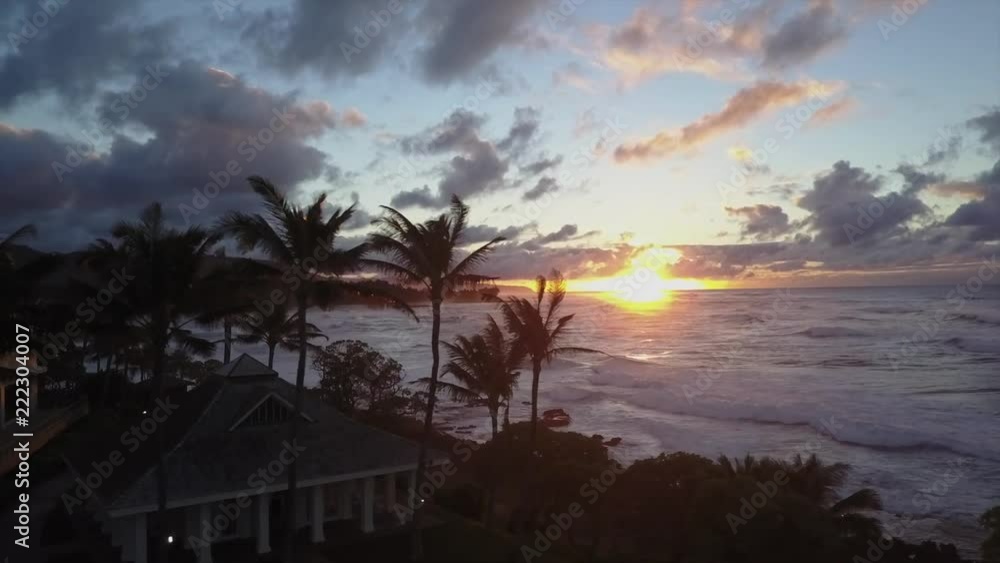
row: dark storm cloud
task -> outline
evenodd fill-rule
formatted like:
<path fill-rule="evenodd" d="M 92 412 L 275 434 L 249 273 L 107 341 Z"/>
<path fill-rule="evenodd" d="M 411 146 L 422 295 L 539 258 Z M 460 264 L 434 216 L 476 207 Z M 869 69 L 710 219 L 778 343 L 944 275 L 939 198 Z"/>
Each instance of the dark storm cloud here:
<path fill-rule="evenodd" d="M 561 155 L 553 158 L 541 157 L 537 160 L 520 167 L 520 171 L 528 176 L 532 176 L 540 174 L 561 164 L 563 158 Z"/>
<path fill-rule="evenodd" d="M 411 27 L 411 3 L 403 0 L 375 3 L 368 0 L 295 0 L 289 10 L 269 10 L 254 17 L 243 33 L 243 41 L 256 46 L 262 61 L 280 71 L 291 74 L 310 68 L 329 78 L 358 76 L 373 71 L 391 52 L 396 43 Z"/>
<path fill-rule="evenodd" d="M 999 160 L 991 170 L 984 173 L 978 178 L 976 183 L 982 187 L 984 194 L 981 200 L 966 203 L 957 208 L 953 214 L 946 221 L 946 225 L 970 228 L 969 239 L 977 241 L 989 241 L 1000 240 L 1000 162 Z"/>
<path fill-rule="evenodd" d="M 522 197 L 525 201 L 535 201 L 547 194 L 557 192 L 560 188 L 558 183 L 554 178 L 547 176 L 540 178 L 534 187 L 524 193 Z"/>
<path fill-rule="evenodd" d="M 766 37 L 763 43 L 764 55 L 763 66 L 770 68 L 783 68 L 807 62 L 811 60 L 846 37 L 848 33 L 848 27 L 845 21 L 836 13 L 833 0 L 814 0 L 808 8 L 784 22 L 776 32 Z"/>
<path fill-rule="evenodd" d="M 132 74 L 147 65 L 162 61 L 170 45 L 169 28 L 163 24 L 140 25 L 129 20 L 138 10 L 137 3 L 130 0 L 99 0 L 46 3 L 59 9 L 52 8 L 53 14 L 47 17 L 37 0 L 7 0 L 0 9 L 0 18 L 9 32 L 6 36 L 11 49 L 0 60 L 0 108 L 6 109 L 25 97 L 46 93 L 54 93 L 73 104 L 83 103 L 97 91 L 103 80 Z M 25 17 L 33 19 L 45 25 L 25 24 Z"/>
<path fill-rule="evenodd" d="M 463 234 L 462 244 L 470 244 L 486 242 L 498 237 L 502 237 L 508 240 L 513 240 L 517 238 L 522 234 L 533 227 L 533 225 L 510 226 L 503 228 L 499 228 L 487 225 L 475 225 L 467 227 Z"/>
<path fill-rule="evenodd" d="M 743 221 L 741 233 L 745 238 L 753 238 L 759 240 L 781 236 L 788 233 L 791 229 L 788 216 L 780 206 L 757 204 L 758 205 L 735 208 L 726 208 L 727 213 L 739 218 Z"/>
<path fill-rule="evenodd" d="M 871 175 L 862 168 L 851 166 L 849 162 L 841 161 L 835 163 L 832 170 L 816 178 L 812 187 L 799 200 L 799 206 L 811 213 L 804 224 L 816 233 L 815 240 L 831 245 L 848 245 L 862 236 L 865 242 L 872 242 L 875 237 L 892 235 L 902 231 L 911 219 L 929 212 L 928 208 L 912 192 L 879 194 L 883 184 L 882 179 Z"/>
<path fill-rule="evenodd" d="M 544 0 L 508 0 L 501 2 L 483 2 L 479 0 L 430 0 L 421 15 L 426 37 L 430 38 L 430 44 L 420 55 L 420 65 L 427 81 L 445 83 L 466 76 L 480 68 L 499 48 L 517 41 L 523 34 L 523 26 L 542 4 Z"/>
<path fill-rule="evenodd" d="M 979 116 L 968 121 L 968 125 L 979 133 L 980 141 L 986 144 L 990 144 L 1000 152 L 1000 107 L 996 107 L 986 114 Z"/>
<path fill-rule="evenodd" d="M 338 124 L 337 114 L 325 102 L 302 103 L 292 95 L 279 95 L 255 88 L 226 73 L 189 63 L 159 69 L 164 76 L 155 89 L 146 90 L 141 102 L 117 92 L 102 95 L 97 112 L 104 120 L 102 129 L 110 142 L 109 150 L 100 153 L 41 132 L 23 132 L 6 127 L 0 130 L 0 142 L 11 146 L 0 153 L 0 170 L 11 175 L 3 181 L 18 195 L 12 213 L 22 221 L 38 222 L 42 232 L 55 232 L 63 227 L 45 225 L 55 209 L 73 213 L 73 223 L 103 230 L 112 222 L 129 216 L 152 201 L 162 201 L 169 221 L 205 223 L 235 207 L 257 206 L 243 178 L 251 174 L 261 174 L 288 191 L 304 181 L 320 178 L 336 172 L 325 154 L 306 143 Z M 195 189 L 203 194 L 211 190 L 209 183 L 222 187 L 198 209 Z M 145 141 L 129 137 L 122 131 L 138 127 L 151 134 Z M 190 206 L 196 213 L 184 212 L 180 205 Z M 139 84 L 146 78 L 144 74 L 136 78 Z"/>
<path fill-rule="evenodd" d="M 505 138 L 496 145 L 499 149 L 506 152 L 509 151 L 515 154 L 520 154 L 530 143 L 538 131 L 540 126 L 540 112 L 537 108 L 527 107 L 520 107 L 515 109 L 515 117 L 514 122 Z"/>
<path fill-rule="evenodd" d="M 573 224 L 566 224 L 556 231 L 542 236 L 535 240 L 536 242 L 543 245 L 555 242 L 564 242 L 572 239 L 578 234 L 579 230 L 577 225 Z"/>
<path fill-rule="evenodd" d="M 896 168 L 895 172 L 899 174 L 903 177 L 905 183 L 903 193 L 907 195 L 917 194 L 931 186 L 943 182 L 946 178 L 941 174 L 923 171 L 912 165 L 908 164 L 902 164 Z"/>
<path fill-rule="evenodd" d="M 501 156 L 500 151 L 509 152 L 523 151 L 526 143 L 537 133 L 537 112 L 529 108 L 519 108 L 515 113 L 514 122 L 506 136 L 498 144 L 482 137 L 480 130 L 485 121 L 485 117 L 463 110 L 456 110 L 440 123 L 417 134 L 405 137 L 400 142 L 400 148 L 404 153 L 412 155 L 426 155 L 453 154 L 451 158 L 440 167 L 441 178 L 435 191 L 426 186 L 398 193 L 392 200 L 394 206 L 405 207 L 423 207 L 433 209 L 446 207 L 454 194 L 464 199 L 471 198 L 510 187 L 505 180 L 513 155 Z"/>

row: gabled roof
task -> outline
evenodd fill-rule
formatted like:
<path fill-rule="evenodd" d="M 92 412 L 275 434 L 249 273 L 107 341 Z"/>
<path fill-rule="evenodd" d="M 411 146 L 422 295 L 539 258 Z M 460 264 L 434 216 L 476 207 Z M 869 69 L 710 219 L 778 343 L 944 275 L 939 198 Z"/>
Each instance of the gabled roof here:
<path fill-rule="evenodd" d="M 213 376 L 182 398 L 174 398 L 180 405 L 155 432 L 165 432 L 168 506 L 185 506 L 209 497 L 230 498 L 241 492 L 259 494 L 253 475 L 274 462 L 287 447 L 288 424 L 260 425 L 239 425 L 231 431 L 234 422 L 270 396 L 290 404 L 294 401 L 295 386 L 279 377 L 237 379 Z M 315 422 L 300 424 L 297 445 L 301 447 L 297 463 L 300 483 L 356 478 L 360 475 L 415 470 L 419 445 L 400 437 L 353 420 L 322 401 L 315 394 L 307 392 L 303 397 L 302 412 Z M 157 498 L 156 459 L 156 439 L 146 439 L 135 453 L 123 449 L 122 431 L 139 423 L 133 419 L 117 431 L 100 432 L 107 439 L 105 444 L 85 444 L 69 461 L 77 472 L 85 476 L 94 470 L 92 464 L 107 461 L 112 450 L 120 450 L 126 461 L 96 492 L 106 510 L 119 514 L 155 511 Z M 280 488 L 287 485 L 287 470 L 267 486 Z M 432 464 L 447 460 L 446 454 L 431 452 Z"/>
<path fill-rule="evenodd" d="M 245 353 L 230 362 L 218 368 L 214 373 L 224 377 L 245 377 L 264 376 L 277 377 L 277 372 Z"/>

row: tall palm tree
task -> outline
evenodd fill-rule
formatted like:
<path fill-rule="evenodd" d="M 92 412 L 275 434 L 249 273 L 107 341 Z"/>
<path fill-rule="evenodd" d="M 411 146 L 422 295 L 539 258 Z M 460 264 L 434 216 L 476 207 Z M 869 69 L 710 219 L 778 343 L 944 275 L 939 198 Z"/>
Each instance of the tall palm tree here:
<path fill-rule="evenodd" d="M 449 362 L 445 365 L 443 373 L 451 376 L 458 382 L 439 381 L 439 385 L 453 400 L 461 401 L 473 406 L 486 406 L 491 420 L 493 439 L 497 437 L 499 429 L 499 413 L 501 408 L 509 409 L 510 401 L 520 373 L 518 369 L 523 359 L 523 351 L 511 342 L 491 315 L 485 328 L 473 337 L 458 336 L 453 344 L 445 341 L 444 345 L 449 354 Z M 425 378 L 420 381 L 425 384 L 430 382 Z"/>
<path fill-rule="evenodd" d="M 372 250 L 380 254 L 380 258 L 366 260 L 368 265 L 403 282 L 424 288 L 432 304 L 432 332 L 431 337 L 432 365 L 428 383 L 428 399 L 425 414 L 423 436 L 419 451 L 417 472 L 418 490 L 423 481 L 433 420 L 440 363 L 439 346 L 442 302 L 446 291 L 465 284 L 488 280 L 489 277 L 472 274 L 473 269 L 483 263 L 495 246 L 506 239 L 497 237 L 462 257 L 460 251 L 463 235 L 466 228 L 469 209 L 457 196 L 453 196 L 449 212 L 419 224 L 412 223 L 405 215 L 390 207 L 382 206 L 383 214 L 373 223 L 378 230 L 368 238 Z M 419 530 L 421 511 L 416 510 L 413 519 L 413 558 L 422 559 L 422 545 Z"/>
<path fill-rule="evenodd" d="M 273 367 L 273 361 L 276 348 L 280 347 L 286 350 L 295 351 L 299 349 L 299 337 L 297 313 L 291 312 L 287 302 L 275 306 L 270 314 L 264 315 L 247 314 L 237 319 L 234 326 L 243 333 L 236 336 L 235 340 L 242 343 L 264 343 L 268 348 L 268 367 Z M 306 329 L 307 347 L 316 348 L 307 341 L 318 338 L 327 339 L 326 335 L 315 325 L 311 323 L 306 323 Z"/>
<path fill-rule="evenodd" d="M 168 346 L 172 344 L 186 350 L 201 354 L 210 353 L 214 347 L 210 342 L 194 336 L 185 326 L 205 313 L 211 295 L 221 289 L 210 278 L 203 275 L 206 258 L 220 238 L 195 226 L 179 232 L 164 223 L 161 205 L 155 202 L 141 213 L 139 221 L 117 223 L 110 232 L 114 242 L 99 238 L 85 253 L 85 261 L 109 279 L 119 267 L 128 280 L 114 298 L 128 309 L 128 325 L 151 357 L 153 385 L 156 398 L 163 398 L 163 379 Z M 167 477 L 165 467 L 165 432 L 158 432 L 156 441 L 158 454 L 157 469 L 157 527 L 161 535 L 166 532 Z M 166 562 L 166 541 L 159 541 L 154 553 L 157 561 Z"/>
<path fill-rule="evenodd" d="M 501 301 L 499 306 L 506 328 L 511 334 L 516 345 L 522 349 L 532 366 L 531 414 L 530 451 L 534 452 L 537 444 L 538 402 L 539 381 L 543 363 L 548 363 L 557 356 L 568 353 L 602 353 L 597 350 L 588 348 L 562 346 L 561 342 L 567 333 L 567 325 L 575 318 L 573 314 L 560 316 L 560 309 L 566 294 L 566 284 L 559 271 L 553 269 L 550 281 L 543 276 L 536 277 L 534 300 L 511 296 Z"/>
<path fill-rule="evenodd" d="M 369 296 L 382 299 L 399 309 L 412 313 L 408 307 L 378 286 L 363 280 L 346 280 L 342 276 L 359 270 L 368 248 L 364 243 L 348 249 L 335 248 L 335 242 L 343 226 L 354 215 L 354 206 L 335 210 L 325 219 L 326 194 L 319 194 L 309 205 L 300 206 L 293 203 L 269 181 L 259 176 L 250 176 L 248 181 L 253 191 L 259 195 L 264 207 L 263 214 L 232 212 L 222 218 L 217 227 L 218 232 L 234 238 L 243 251 L 262 250 L 274 264 L 270 272 L 284 284 L 281 301 L 292 301 L 296 308 L 295 321 L 297 325 L 299 342 L 307 342 L 310 331 L 306 311 L 311 304 L 326 307 L 348 294 Z M 297 463 L 293 460 L 288 470 L 287 512 L 285 534 L 285 561 L 293 561 L 295 554 L 294 537 L 298 479 Z M 305 346 L 299 346 L 293 416 L 289 425 L 289 440 L 292 444 L 297 437 L 301 417 L 307 350 Z M 267 300 L 274 307 L 274 300 Z"/>

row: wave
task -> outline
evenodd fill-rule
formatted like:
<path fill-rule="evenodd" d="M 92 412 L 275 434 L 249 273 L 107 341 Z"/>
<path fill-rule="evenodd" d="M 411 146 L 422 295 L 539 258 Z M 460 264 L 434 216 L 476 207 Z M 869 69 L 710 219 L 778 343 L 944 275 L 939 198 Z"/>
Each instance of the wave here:
<path fill-rule="evenodd" d="M 818 416 L 815 405 L 785 405 L 777 408 L 773 405 L 696 399 L 691 402 L 680 396 L 666 397 L 662 394 L 644 392 L 627 398 L 627 401 L 641 408 L 727 422 L 744 422 L 763 425 L 778 425 L 811 428 L 819 435 L 842 444 L 876 450 L 906 452 L 927 451 L 947 452 L 961 456 L 1000 461 L 1000 451 L 985 450 L 980 442 L 965 442 L 951 438 L 930 436 L 909 428 L 901 428 L 879 423 L 859 422 L 853 423 L 838 414 L 830 416 Z M 834 428 L 824 424 L 823 420 L 834 420 Z"/>
<path fill-rule="evenodd" d="M 916 391 L 911 394 L 918 395 L 941 395 L 964 394 L 985 394 L 1000 393 L 1000 387 L 981 387 L 983 388 L 960 389 L 950 389 L 930 390 Z"/>
<path fill-rule="evenodd" d="M 978 337 L 954 337 L 945 341 L 946 344 L 953 346 L 967 352 L 990 354 L 996 354 L 1000 353 L 1000 341 Z"/>
<path fill-rule="evenodd" d="M 802 335 L 812 338 L 827 338 L 850 337 L 866 337 L 870 335 L 865 332 L 844 327 L 838 327 L 819 326 L 811 327 L 796 334 Z"/>
<path fill-rule="evenodd" d="M 882 306 L 878 307 L 864 307 L 859 310 L 879 314 L 902 314 L 919 312 L 921 310 L 908 307 L 898 306 Z"/>
<path fill-rule="evenodd" d="M 986 310 L 988 311 L 980 311 L 973 313 L 964 313 L 955 315 L 954 318 L 983 324 L 1000 325 L 1000 311 Z"/>

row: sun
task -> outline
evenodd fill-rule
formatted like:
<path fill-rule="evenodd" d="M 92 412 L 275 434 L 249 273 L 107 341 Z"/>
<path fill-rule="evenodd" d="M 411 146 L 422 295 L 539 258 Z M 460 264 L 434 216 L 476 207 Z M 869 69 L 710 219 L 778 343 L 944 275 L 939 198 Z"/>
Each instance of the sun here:
<path fill-rule="evenodd" d="M 603 298 L 623 305 L 631 309 L 648 309 L 650 305 L 666 304 L 671 300 L 675 291 L 709 289 L 710 285 L 704 281 L 695 279 L 665 277 L 663 273 L 668 265 L 676 263 L 682 255 L 674 249 L 651 248 L 639 253 L 630 260 L 628 266 L 612 277 L 570 280 L 569 291 L 594 292 Z"/>

